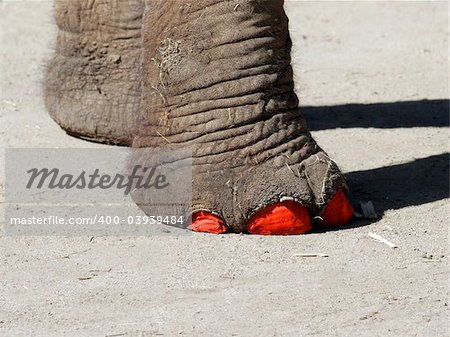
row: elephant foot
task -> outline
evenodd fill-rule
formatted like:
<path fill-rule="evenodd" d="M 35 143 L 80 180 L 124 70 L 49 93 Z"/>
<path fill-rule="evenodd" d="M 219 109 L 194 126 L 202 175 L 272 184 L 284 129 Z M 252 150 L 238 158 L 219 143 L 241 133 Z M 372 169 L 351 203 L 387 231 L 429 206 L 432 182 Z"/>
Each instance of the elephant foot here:
<path fill-rule="evenodd" d="M 249 219 L 245 228 L 247 233 L 261 235 L 296 235 L 308 233 L 313 229 L 313 224 L 309 210 L 299 203 L 292 201 L 286 201 L 269 205 L 258 211 Z M 343 190 L 338 190 L 322 211 L 321 216 L 317 217 L 317 222 L 319 226 L 326 227 L 337 227 L 345 225 L 352 219 L 354 212 Z M 223 220 L 213 214 L 205 212 L 198 212 L 193 215 L 190 229 L 197 232 L 204 232 L 214 234 L 223 234 L 229 231 Z"/>
<path fill-rule="evenodd" d="M 168 144 L 189 148 L 192 154 L 192 231 L 219 233 L 229 232 L 260 234 L 302 234 L 311 230 L 314 224 L 333 227 L 346 224 L 354 213 L 346 197 L 348 189 L 344 177 L 337 166 L 312 138 L 298 108 L 299 102 L 294 90 L 294 80 L 290 54 L 292 45 L 288 29 L 288 19 L 284 11 L 283 1 L 264 1 L 244 0 L 237 6 L 230 1 L 218 0 L 189 2 L 179 1 L 147 0 L 143 18 L 142 41 L 144 47 L 142 57 L 142 117 L 132 143 L 133 147 L 162 147 Z M 169 20 L 165 13 L 172 13 Z"/>

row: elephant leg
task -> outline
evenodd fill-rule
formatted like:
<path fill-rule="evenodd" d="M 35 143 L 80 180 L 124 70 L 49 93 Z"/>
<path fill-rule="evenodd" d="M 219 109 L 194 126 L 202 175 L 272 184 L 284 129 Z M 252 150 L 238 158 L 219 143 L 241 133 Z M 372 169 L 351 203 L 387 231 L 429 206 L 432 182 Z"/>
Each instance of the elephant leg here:
<path fill-rule="evenodd" d="M 302 234 L 312 229 L 311 216 L 322 218 L 322 225 L 334 226 L 346 224 L 354 213 L 346 198 L 347 184 L 337 166 L 312 138 L 298 110 L 298 100 L 294 90 L 293 75 L 290 63 L 291 42 L 282 0 L 245 0 L 235 1 L 213 0 L 186 1 L 147 0 L 143 21 L 143 55 L 142 118 L 145 122 L 134 139 L 133 146 L 140 147 L 162 145 L 166 142 L 192 148 L 193 157 L 193 230 L 220 233 L 228 230 L 258 234 Z"/>
<path fill-rule="evenodd" d="M 45 101 L 47 109 L 54 120 L 69 133 L 82 137 L 99 141 L 117 144 L 131 144 L 131 133 L 140 109 L 141 96 L 140 75 L 141 47 L 141 24 L 144 7 L 144 0 L 55 0 L 55 15 L 58 31 L 55 53 L 47 68 L 45 94 Z"/>

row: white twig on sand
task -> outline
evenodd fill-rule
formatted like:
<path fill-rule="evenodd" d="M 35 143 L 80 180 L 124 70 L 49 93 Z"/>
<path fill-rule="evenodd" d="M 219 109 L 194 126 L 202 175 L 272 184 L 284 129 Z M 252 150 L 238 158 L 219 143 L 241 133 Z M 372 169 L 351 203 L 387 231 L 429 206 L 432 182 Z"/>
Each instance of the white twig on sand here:
<path fill-rule="evenodd" d="M 369 231 L 368 236 L 378 241 L 387 245 L 392 248 L 397 248 L 397 245 L 387 240 L 379 235 Z"/>
<path fill-rule="evenodd" d="M 11 101 L 5 100 L 1 101 L 5 104 L 7 104 L 14 107 L 17 107 L 17 104 Z"/>
<path fill-rule="evenodd" d="M 326 257 L 330 256 L 328 254 L 320 253 L 299 253 L 292 255 L 295 257 Z"/>
<path fill-rule="evenodd" d="M 441 260 L 439 259 L 426 259 L 422 260 L 422 262 L 441 262 Z"/>

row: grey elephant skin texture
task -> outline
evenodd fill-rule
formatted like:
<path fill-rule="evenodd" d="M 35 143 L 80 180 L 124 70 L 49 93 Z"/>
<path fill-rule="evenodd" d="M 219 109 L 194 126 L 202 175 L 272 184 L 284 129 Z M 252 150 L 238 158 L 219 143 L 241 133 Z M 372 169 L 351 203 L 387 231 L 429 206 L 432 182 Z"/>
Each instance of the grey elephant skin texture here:
<path fill-rule="evenodd" d="M 313 215 L 319 215 L 338 189 L 348 190 L 345 179 L 336 165 L 312 138 L 298 109 L 298 99 L 295 93 L 291 60 L 291 42 L 283 0 L 208 1 L 118 0 L 65 1 L 57 0 L 55 4 L 56 23 L 59 29 L 54 57 L 48 66 L 45 99 L 48 110 L 53 119 L 70 134 L 97 141 L 139 147 L 190 147 L 193 155 L 193 211 L 208 211 L 221 217 L 232 231 L 243 232 L 250 216 L 263 207 L 287 198 L 297 201 L 310 210 Z"/>

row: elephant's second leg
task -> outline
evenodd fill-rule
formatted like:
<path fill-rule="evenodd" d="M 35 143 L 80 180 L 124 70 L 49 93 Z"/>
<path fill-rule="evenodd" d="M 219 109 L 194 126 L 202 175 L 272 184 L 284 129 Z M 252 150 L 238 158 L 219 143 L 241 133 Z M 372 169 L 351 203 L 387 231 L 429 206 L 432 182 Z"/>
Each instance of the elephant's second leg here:
<path fill-rule="evenodd" d="M 293 76 L 290 61 L 291 42 L 282 0 L 265 1 L 255 0 L 230 1 L 210 0 L 192 2 L 180 1 L 147 0 L 144 17 L 143 36 L 143 98 L 145 126 L 134 140 L 134 146 L 156 145 L 168 142 L 192 147 L 194 157 L 193 184 L 193 230 L 220 232 L 230 229 L 237 232 L 245 231 L 258 234 L 299 234 L 311 230 L 311 215 L 323 217 L 323 224 L 338 225 L 346 223 L 353 214 L 345 195 L 347 190 L 344 178 L 335 164 L 312 139 L 298 110 L 298 99 L 294 92 Z"/>
<path fill-rule="evenodd" d="M 47 67 L 45 91 L 45 104 L 52 118 L 68 133 L 93 140 L 117 144 L 130 144 L 132 131 L 135 126 L 135 119 L 140 109 L 140 98 L 141 24 L 145 0 L 55 0 L 55 17 L 58 28 L 55 52 Z"/>

